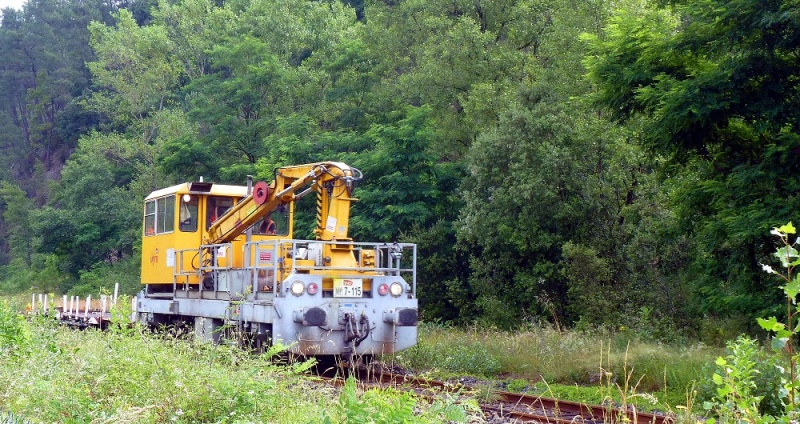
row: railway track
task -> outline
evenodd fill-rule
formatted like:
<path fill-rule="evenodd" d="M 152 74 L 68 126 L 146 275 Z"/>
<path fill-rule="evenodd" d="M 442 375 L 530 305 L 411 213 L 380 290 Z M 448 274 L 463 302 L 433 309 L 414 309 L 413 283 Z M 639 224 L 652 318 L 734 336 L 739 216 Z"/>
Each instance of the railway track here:
<path fill-rule="evenodd" d="M 479 403 L 487 420 L 517 423 L 589 424 L 608 424 L 623 423 L 646 424 L 672 424 L 676 421 L 673 416 L 640 412 L 633 410 L 624 410 L 607 406 L 594 405 L 503 391 L 492 391 L 491 402 Z M 466 386 L 412 376 L 366 370 L 359 370 L 355 375 L 363 388 L 385 387 L 413 391 L 420 397 L 432 402 L 438 394 L 449 393 L 469 397 L 475 397 L 475 390 Z M 331 376 L 321 375 L 320 378 L 334 385 L 341 386 L 346 381 L 340 376 Z"/>

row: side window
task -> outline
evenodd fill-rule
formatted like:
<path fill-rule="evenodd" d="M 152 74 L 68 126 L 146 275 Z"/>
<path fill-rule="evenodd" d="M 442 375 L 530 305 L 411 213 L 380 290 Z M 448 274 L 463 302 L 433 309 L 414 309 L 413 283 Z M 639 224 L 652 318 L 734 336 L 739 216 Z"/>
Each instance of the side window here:
<path fill-rule="evenodd" d="M 145 205 L 144 234 L 148 236 L 174 231 L 175 211 L 175 196 L 171 195 L 163 198 L 147 201 Z"/>
<path fill-rule="evenodd" d="M 146 202 L 145 207 L 144 232 L 146 236 L 154 235 L 155 233 L 156 204 L 155 200 L 151 200 Z"/>
<path fill-rule="evenodd" d="M 258 221 L 253 226 L 253 234 L 268 235 L 279 235 L 284 236 L 288 235 L 288 231 L 289 227 L 288 222 L 288 208 L 282 205 L 274 212 Z"/>
<path fill-rule="evenodd" d="M 229 210 L 234 205 L 233 199 L 228 197 L 223 197 L 216 196 L 207 198 L 206 209 L 207 220 L 206 221 L 206 229 L 210 228 L 212 224 Z"/>
<path fill-rule="evenodd" d="M 175 223 L 175 196 L 171 195 L 161 199 L 157 199 L 159 214 L 157 221 L 158 225 L 157 233 L 173 232 Z"/>
<path fill-rule="evenodd" d="M 192 196 L 188 194 L 184 194 L 181 200 L 179 211 L 179 227 L 182 232 L 195 232 L 198 228 L 198 200 L 197 196 Z"/>

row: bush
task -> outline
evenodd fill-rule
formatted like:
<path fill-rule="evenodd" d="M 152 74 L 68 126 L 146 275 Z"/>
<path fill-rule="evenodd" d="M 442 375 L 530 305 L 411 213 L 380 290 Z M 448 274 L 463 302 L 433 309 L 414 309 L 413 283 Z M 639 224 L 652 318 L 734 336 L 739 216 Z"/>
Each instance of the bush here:
<path fill-rule="evenodd" d="M 344 422 L 363 423 L 402 423 L 414 421 L 414 409 L 416 405 L 416 400 L 411 392 L 399 392 L 392 389 L 372 390 L 359 394 L 357 389 L 355 380 L 351 377 L 347 379 L 335 407 L 324 413 L 324 423 Z"/>
<path fill-rule="evenodd" d="M 30 337 L 25 319 L 16 311 L 12 308 L 7 300 L 2 300 L 0 303 L 0 357 L 4 354 L 15 355 L 27 348 Z"/>
<path fill-rule="evenodd" d="M 776 416 L 782 414 L 784 409 L 781 397 L 781 375 L 779 367 L 782 358 L 778 355 L 759 347 L 747 351 L 749 356 L 737 360 L 741 362 L 752 362 L 752 373 L 750 377 L 752 385 L 750 395 L 760 400 L 756 403 L 758 412 L 763 415 L 771 415 Z M 715 374 L 725 375 L 725 367 L 715 363 L 706 365 L 701 373 L 706 377 L 700 379 L 696 387 L 697 391 L 697 401 L 702 402 L 713 402 L 718 393 L 718 386 L 711 377 Z M 746 352 L 742 349 L 733 349 L 745 343 L 753 343 L 748 339 L 741 337 L 735 341 L 728 343 L 725 355 L 726 361 L 734 361 L 736 353 Z"/>
<path fill-rule="evenodd" d="M 81 271 L 78 283 L 68 291 L 71 293 L 81 296 L 104 294 L 110 294 L 113 290 L 115 284 L 119 283 L 119 293 L 124 294 L 133 295 L 144 287 L 140 284 L 140 262 L 138 258 L 134 257 L 128 257 L 112 264 L 102 263 L 96 264 L 88 271 Z"/>
<path fill-rule="evenodd" d="M 704 402 L 704 409 L 714 413 L 724 422 L 728 421 L 761 423 L 780 422 L 796 422 L 800 412 L 798 401 L 800 386 L 797 381 L 797 373 L 800 356 L 796 351 L 796 340 L 800 332 L 797 322 L 798 316 L 797 298 L 800 293 L 800 276 L 796 269 L 800 262 L 800 252 L 795 248 L 797 231 L 791 222 L 770 231 L 780 242 L 774 256 L 780 261 L 781 267 L 778 271 L 768 264 L 761 264 L 763 270 L 778 277 L 783 284 L 780 288 L 786 298 L 786 309 L 785 322 L 781 322 L 774 316 L 767 319 L 758 318 L 758 325 L 771 334 L 771 347 L 774 353 L 765 360 L 763 350 L 751 339 L 743 337 L 728 343 L 729 354 L 716 360 L 712 376 L 715 393 L 712 399 Z"/>

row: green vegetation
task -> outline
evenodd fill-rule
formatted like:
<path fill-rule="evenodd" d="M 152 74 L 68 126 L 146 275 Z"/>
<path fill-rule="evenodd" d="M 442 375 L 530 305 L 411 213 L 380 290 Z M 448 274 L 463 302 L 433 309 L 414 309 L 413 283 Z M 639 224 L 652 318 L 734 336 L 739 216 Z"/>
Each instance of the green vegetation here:
<path fill-rule="evenodd" d="M 477 393 L 467 403 L 445 396 L 430 405 L 411 394 L 389 389 L 364 391 L 351 380 L 340 390 L 328 387 L 300 374 L 307 365 L 284 366 L 272 361 L 270 354 L 253 355 L 233 345 L 200 344 L 170 335 L 147 334 L 137 327 L 111 327 L 110 332 L 76 331 L 60 327 L 40 316 L 26 322 L 6 301 L 1 306 L 0 377 L 9 384 L 0 392 L 0 402 L 16 416 L 37 422 L 81 422 L 89 419 L 107 422 L 221 422 L 248 421 L 271 422 L 466 422 L 476 410 L 476 403 L 490 398 L 498 383 L 506 382 L 506 389 L 595 404 L 611 401 L 632 404 L 643 410 L 673 410 L 686 403 L 686 391 L 691 389 L 691 379 L 701 379 L 697 372 L 715 351 L 698 347 L 681 349 L 644 342 L 633 342 L 626 349 L 623 334 L 607 345 L 586 334 L 533 328 L 511 334 L 496 330 L 466 330 L 425 325 L 420 346 L 395 357 L 399 364 L 414 366 L 440 378 L 478 376 Z"/>
<path fill-rule="evenodd" d="M 607 397 L 619 401 L 621 394 L 649 394 L 659 400 L 655 406 L 650 398 L 635 400 L 647 409 L 674 410 L 676 406 L 685 405 L 687 392 L 692 392 L 694 386 L 708 378 L 704 368 L 720 350 L 699 345 L 684 347 L 640 340 L 625 332 L 611 333 L 598 330 L 593 332 L 559 331 L 545 327 L 531 327 L 510 332 L 498 330 L 464 329 L 430 325 L 423 325 L 418 346 L 395 356 L 394 360 L 403 365 L 442 378 L 470 375 L 504 385 L 510 390 L 516 388 L 545 396 L 599 404 Z"/>
<path fill-rule="evenodd" d="M 680 357 L 703 356 L 702 349 L 643 348 L 647 346 L 703 344 L 730 349 L 724 361 L 747 373 L 772 376 L 788 397 L 747 392 L 748 379 L 716 371 L 719 381 L 699 394 L 721 417 L 739 410 L 760 417 L 796 414 L 795 285 L 791 276 L 780 292 L 761 270 L 773 254 L 768 230 L 793 218 L 800 205 L 800 53 L 800 6 L 796 1 L 718 0 L 673 1 L 453 0 L 344 1 L 272 0 L 134 0 L 122 2 L 36 0 L 20 10 L 3 9 L 0 28 L 0 293 L 95 293 L 120 283 L 125 293 L 137 292 L 142 198 L 156 188 L 201 177 L 221 183 L 242 183 L 246 174 L 269 180 L 275 166 L 339 159 L 366 171 L 353 214 L 351 234 L 363 241 L 409 240 L 419 243 L 419 288 L 422 319 L 454 327 L 444 331 L 429 326 L 419 347 L 405 354 L 404 361 L 475 374 L 504 375 L 571 384 L 591 382 L 602 363 L 612 375 L 625 376 L 626 350 L 639 389 L 686 391 L 698 367 L 668 367 Z M 29 354 L 19 348 L 38 333 L 2 315 L 2 342 L 16 346 L 5 353 L 21 360 Z M 788 360 L 776 359 L 736 337 L 743 333 L 756 338 L 770 337 Z M 87 401 L 83 412 L 111 410 Z M 584 339 L 599 330 L 602 347 Z M 788 374 L 767 372 L 778 362 Z M 550 358 L 573 358 L 565 368 Z M 139 412 L 168 419 L 157 409 Z"/>
<path fill-rule="evenodd" d="M 782 266 L 777 271 L 770 264 L 761 264 L 763 271 L 777 275 L 784 284 L 780 289 L 786 298 L 786 311 L 785 322 L 780 322 L 774 317 L 758 319 L 759 326 L 771 333 L 771 351 L 761 348 L 754 340 L 744 336 L 728 343 L 728 355 L 715 359 L 716 366 L 712 378 L 716 390 L 709 400 L 704 402 L 704 408 L 724 421 L 761 423 L 788 422 L 796 421 L 798 416 L 798 394 L 800 390 L 800 377 L 797 372 L 800 356 L 796 351 L 796 338 L 800 330 L 795 324 L 799 310 L 797 306 L 797 297 L 800 292 L 800 277 L 794 270 L 800 263 L 800 254 L 794 246 L 796 242 L 796 228 L 790 223 L 772 229 L 771 234 L 779 238 L 779 246 L 774 254 Z"/>
<path fill-rule="evenodd" d="M 764 230 L 789 218 L 795 206 L 798 131 L 796 5 L 790 2 L 722 1 L 629 2 L 528 0 L 367 2 L 287 0 L 136 0 L 120 3 L 46 0 L 3 11 L 0 35 L 0 147 L 0 292 L 95 292 L 119 282 L 127 294 L 137 290 L 142 198 L 154 189 L 202 176 L 217 182 L 242 183 L 248 173 L 269 180 L 275 166 L 340 159 L 365 171 L 350 231 L 360 241 L 416 240 L 420 247 L 420 298 L 425 320 L 513 329 L 525 322 L 546 322 L 559 328 L 631 328 L 667 342 L 694 337 L 721 346 L 743 331 L 755 334 L 754 318 L 782 312 L 773 290 L 762 284 L 759 265 L 769 254 Z"/>
<path fill-rule="evenodd" d="M 23 418 L 34 422 L 261 422 L 294 423 L 341 422 L 408 422 L 431 423 L 452 420 L 463 422 L 468 419 L 468 410 L 447 400 L 432 403 L 422 402 L 413 394 L 388 390 L 379 391 L 358 389 L 351 379 L 342 391 L 302 375 L 308 364 L 280 365 L 270 359 L 280 348 L 266 354 L 254 355 L 234 345 L 199 344 L 170 335 L 155 335 L 142 332 L 140 328 L 116 328 L 104 333 L 92 330 L 76 331 L 57 326 L 45 317 L 34 317 L 29 323 L 4 302 L 0 306 L 0 378 L 4 383 L 0 391 L 0 403 L 19 423 Z"/>

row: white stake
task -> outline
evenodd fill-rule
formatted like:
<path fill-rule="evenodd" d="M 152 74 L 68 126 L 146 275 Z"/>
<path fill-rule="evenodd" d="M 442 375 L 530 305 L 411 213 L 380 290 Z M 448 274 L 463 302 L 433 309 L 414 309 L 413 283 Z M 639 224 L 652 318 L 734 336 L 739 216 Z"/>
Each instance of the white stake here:
<path fill-rule="evenodd" d="M 87 298 L 86 302 L 84 318 L 88 318 L 88 314 L 90 306 L 91 301 L 91 297 L 90 294 Z"/>
<path fill-rule="evenodd" d="M 112 301 L 112 303 L 115 307 L 116 305 L 118 296 L 119 282 L 115 283 L 114 293 Z"/>
<path fill-rule="evenodd" d="M 43 303 L 43 294 L 39 294 L 38 297 L 39 303 L 39 307 L 41 310 Z"/>
<path fill-rule="evenodd" d="M 106 295 L 101 295 L 101 318 L 105 315 L 106 311 L 106 307 L 107 297 Z"/>
<path fill-rule="evenodd" d="M 32 296 L 32 300 L 30 312 L 32 313 L 35 311 L 36 303 L 36 294 L 33 294 Z"/>
<path fill-rule="evenodd" d="M 62 302 L 62 314 L 66 313 L 67 311 L 67 295 L 63 295 Z"/>
<path fill-rule="evenodd" d="M 48 311 L 48 296 L 46 293 L 44 296 L 44 312 L 47 313 Z"/>

